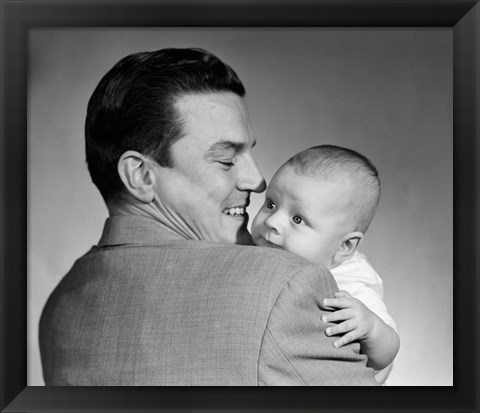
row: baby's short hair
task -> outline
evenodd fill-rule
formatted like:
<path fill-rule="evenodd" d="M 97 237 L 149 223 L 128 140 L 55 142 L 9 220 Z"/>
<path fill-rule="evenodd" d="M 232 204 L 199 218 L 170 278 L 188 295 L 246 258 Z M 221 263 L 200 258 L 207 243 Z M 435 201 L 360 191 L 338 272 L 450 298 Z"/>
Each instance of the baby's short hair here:
<path fill-rule="evenodd" d="M 380 182 L 377 169 L 369 159 L 353 150 L 333 145 L 319 145 L 307 149 L 295 155 L 283 165 L 293 167 L 295 172 L 299 174 L 316 177 L 327 180 L 342 179 L 349 179 L 357 190 L 355 198 L 355 205 L 357 212 L 356 223 L 357 227 L 356 230 L 365 233 L 371 223 L 377 207 L 380 195 Z"/>

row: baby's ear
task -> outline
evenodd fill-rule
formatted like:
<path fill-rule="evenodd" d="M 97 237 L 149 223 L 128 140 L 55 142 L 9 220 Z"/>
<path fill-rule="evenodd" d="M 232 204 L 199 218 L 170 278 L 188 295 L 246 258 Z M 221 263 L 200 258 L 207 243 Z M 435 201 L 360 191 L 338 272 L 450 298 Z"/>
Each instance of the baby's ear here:
<path fill-rule="evenodd" d="M 340 247 L 335 253 L 333 257 L 333 263 L 335 267 L 341 264 L 352 256 L 356 250 L 360 242 L 364 235 L 361 231 L 356 231 L 346 234 L 342 239 Z"/>

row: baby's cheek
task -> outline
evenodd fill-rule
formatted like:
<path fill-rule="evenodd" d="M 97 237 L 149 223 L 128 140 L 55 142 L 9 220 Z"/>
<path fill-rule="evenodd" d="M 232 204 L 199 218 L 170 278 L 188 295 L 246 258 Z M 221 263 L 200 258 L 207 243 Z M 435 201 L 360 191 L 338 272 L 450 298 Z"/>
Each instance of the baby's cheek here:
<path fill-rule="evenodd" d="M 305 256 L 307 253 L 302 241 L 294 238 L 290 237 L 287 236 L 285 242 L 285 249 L 288 251 L 301 256 L 305 258 Z"/>
<path fill-rule="evenodd" d="M 318 251 L 315 247 L 315 245 L 310 242 L 305 242 L 305 240 L 297 240 L 296 242 L 290 243 L 291 247 L 290 251 L 302 257 L 311 262 L 316 263 L 320 263 L 316 261 L 321 260 L 319 256 Z"/>
<path fill-rule="evenodd" d="M 252 225 L 252 236 L 254 232 L 258 234 L 259 229 L 263 223 L 264 219 L 263 215 L 261 212 L 257 213 L 257 214 L 253 220 Z"/>
<path fill-rule="evenodd" d="M 255 220 L 252 224 L 251 229 L 251 234 L 254 241 L 255 242 L 259 235 L 258 230 L 258 221 L 256 224 Z"/>

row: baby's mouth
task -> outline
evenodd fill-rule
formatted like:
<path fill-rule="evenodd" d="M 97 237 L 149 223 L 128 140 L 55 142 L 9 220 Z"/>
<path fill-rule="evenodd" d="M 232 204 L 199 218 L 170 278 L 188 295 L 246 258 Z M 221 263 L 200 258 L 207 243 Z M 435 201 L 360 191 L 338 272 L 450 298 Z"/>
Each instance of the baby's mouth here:
<path fill-rule="evenodd" d="M 282 247 L 271 242 L 266 239 L 265 237 L 261 236 L 260 239 L 260 243 L 257 245 L 261 245 L 266 246 L 272 248 L 283 249 Z"/>

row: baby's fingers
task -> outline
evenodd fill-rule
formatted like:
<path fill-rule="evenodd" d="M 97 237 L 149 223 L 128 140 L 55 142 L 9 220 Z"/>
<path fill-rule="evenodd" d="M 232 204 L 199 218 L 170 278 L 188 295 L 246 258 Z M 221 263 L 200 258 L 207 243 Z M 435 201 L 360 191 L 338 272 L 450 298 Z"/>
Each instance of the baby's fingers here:
<path fill-rule="evenodd" d="M 336 349 L 350 343 L 358 339 L 359 335 L 352 322 L 346 321 L 338 325 L 332 327 L 328 327 L 324 333 L 328 336 L 332 336 L 341 334 L 346 333 L 341 337 L 334 342 L 333 345 Z"/>
<path fill-rule="evenodd" d="M 332 336 L 347 333 L 355 329 L 354 323 L 353 323 L 349 320 L 348 320 L 336 325 L 334 325 L 329 327 L 325 330 L 325 334 L 328 336 Z"/>
<path fill-rule="evenodd" d="M 337 298 L 345 297 L 350 298 L 352 297 L 348 292 L 344 290 L 340 290 L 340 291 L 334 293 L 334 297 Z"/>
<path fill-rule="evenodd" d="M 349 319 L 352 317 L 352 313 L 350 309 L 341 309 L 343 310 L 338 310 L 330 313 L 324 314 L 323 313 L 322 318 L 321 318 L 323 322 L 335 322 Z"/>
<path fill-rule="evenodd" d="M 344 295 L 346 296 L 334 296 L 337 298 L 326 298 L 323 300 L 323 304 L 328 307 L 339 308 L 344 308 L 351 307 L 354 301 L 355 300 L 350 297 L 352 296 L 348 296 Z M 334 293 L 337 294 L 339 293 Z"/>
<path fill-rule="evenodd" d="M 353 330 L 344 335 L 333 343 L 334 348 L 339 348 L 356 340 L 359 338 L 355 331 L 356 330 Z"/>

